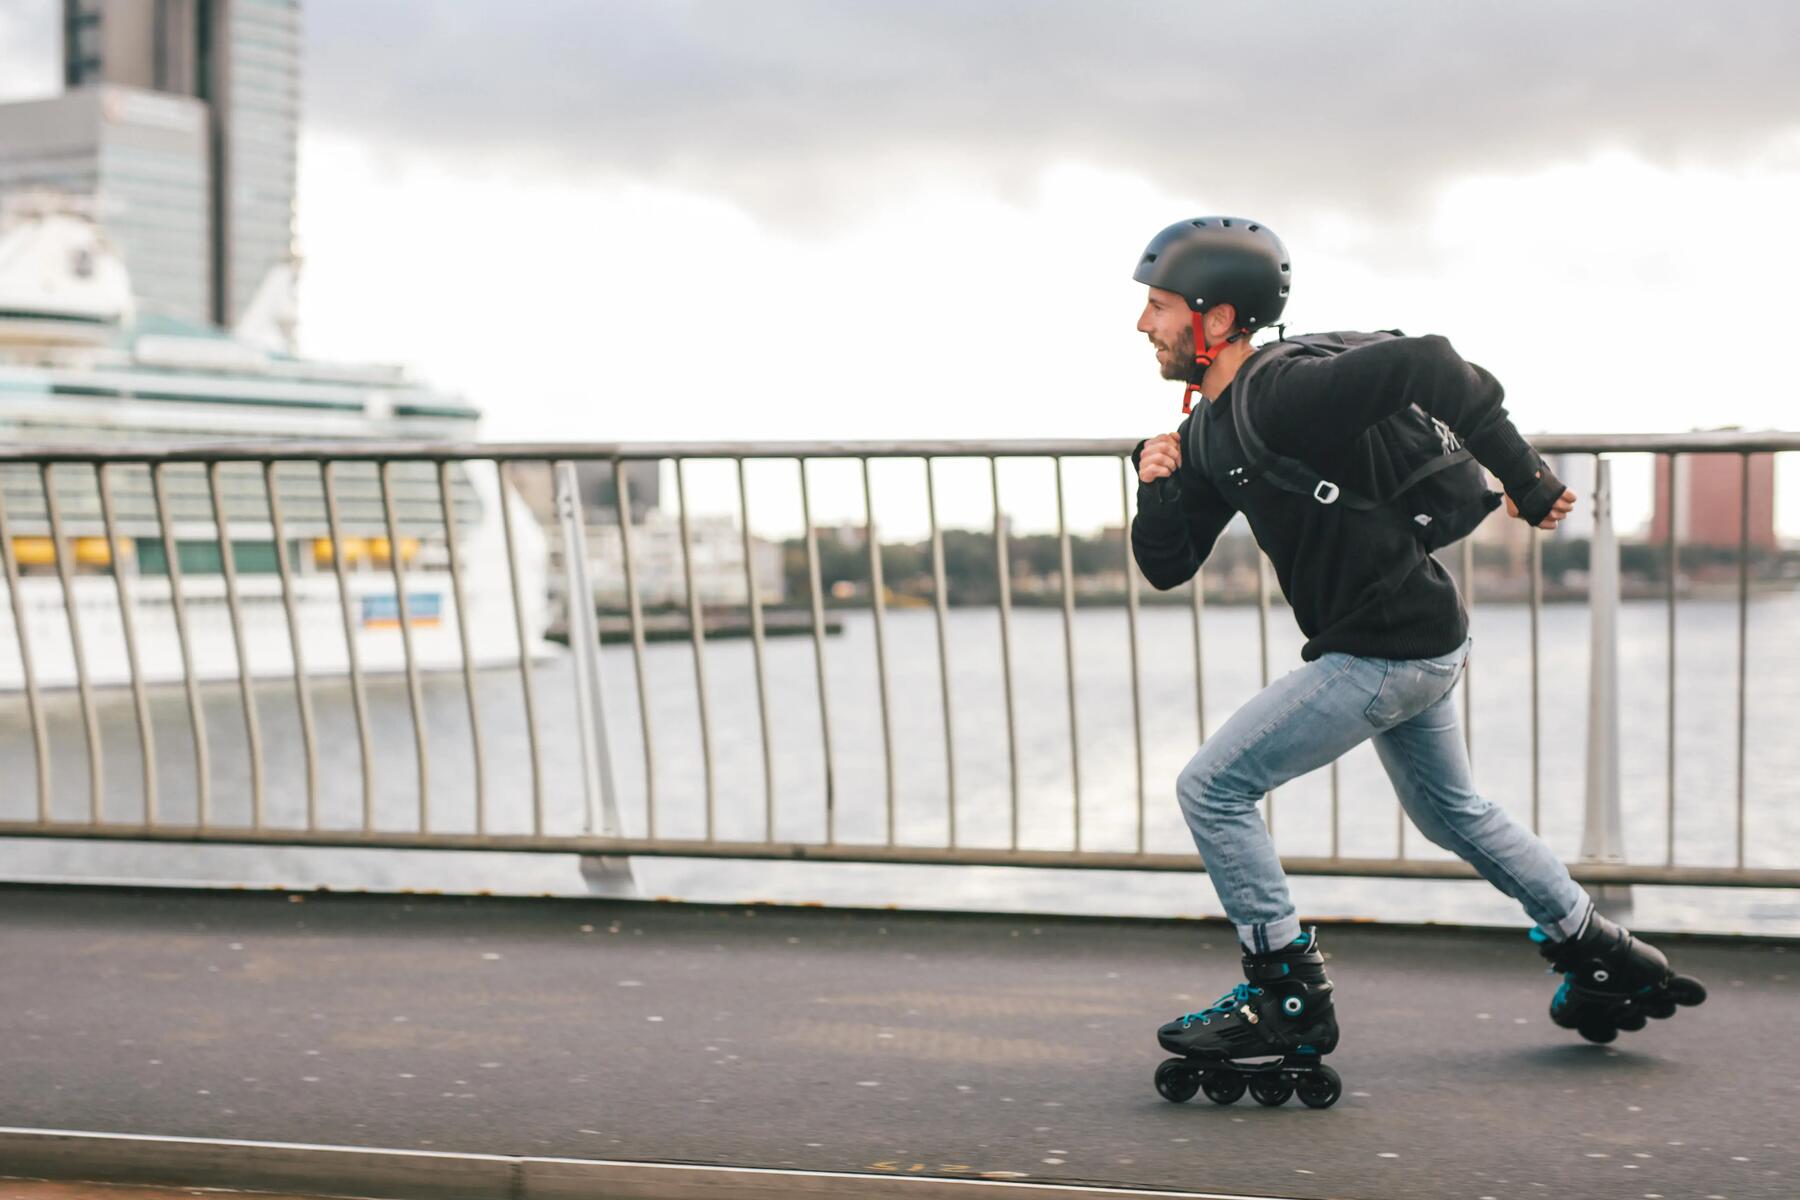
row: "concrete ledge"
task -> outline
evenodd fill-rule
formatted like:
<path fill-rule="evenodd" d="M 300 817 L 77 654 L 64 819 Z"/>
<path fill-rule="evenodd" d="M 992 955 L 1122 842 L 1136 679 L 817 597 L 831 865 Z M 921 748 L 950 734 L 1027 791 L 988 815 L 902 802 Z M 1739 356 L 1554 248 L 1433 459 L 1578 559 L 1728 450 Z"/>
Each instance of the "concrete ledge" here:
<path fill-rule="evenodd" d="M 382 1200 L 774 1200 L 791 1196 L 844 1197 L 860 1200 L 964 1200 L 980 1194 L 1019 1200 L 1097 1200 L 1108 1197 L 1152 1197 L 1167 1200 L 1248 1200 L 1252 1198 L 1215 1193 L 1053 1185 L 991 1180 L 721 1167 L 686 1164 L 524 1157 L 0 1127 L 0 1173 L 31 1178 L 269 1191 L 277 1189 L 338 1197 L 378 1197 Z"/>
<path fill-rule="evenodd" d="M 970 847 L 917 847 L 846 843 L 701 841 L 661 838 L 604 838 L 591 836 L 451 833 L 157 825 L 111 823 L 0 821 L 0 837 L 95 841 L 413 850 L 493 851 L 623 857 L 720 858 L 757 861 L 989 866 L 1204 874 L 1204 865 L 1195 854 L 1043 850 Z M 1800 867 L 1767 868 L 1576 862 L 1567 864 L 1574 879 L 1585 884 L 1629 884 L 1800 889 Z M 1475 869 L 1461 860 L 1282 856 L 1281 864 L 1288 875 L 1409 879 L 1478 879 Z"/>
<path fill-rule="evenodd" d="M 925 908 L 772 900 L 730 901 L 572 893 L 510 893 L 398 888 L 341 888 L 133 878 L 12 877 L 0 877 L 0 895 L 13 891 L 79 895 L 117 893 L 145 896 L 194 898 L 232 896 L 264 900 L 299 897 L 310 904 L 404 902 L 413 906 L 474 904 L 501 908 L 548 904 L 580 906 L 617 906 L 628 911 L 671 910 L 712 913 L 741 913 L 753 910 L 822 918 L 877 915 L 887 921 L 956 921 L 1014 925 L 1020 922 L 1191 929 L 1205 925 L 1228 932 L 1230 925 L 1222 915 L 1203 916 L 1079 913 L 1003 909 Z M 1521 926 L 1390 920 L 1351 915 L 1308 917 L 1304 923 L 1325 928 L 1375 928 L 1451 938 L 1492 938 L 1518 945 Z M 1672 930 L 1632 923 L 1632 932 L 1664 942 L 1742 946 L 1795 946 L 1800 936 L 1778 933 L 1746 933 L 1703 930 Z"/>

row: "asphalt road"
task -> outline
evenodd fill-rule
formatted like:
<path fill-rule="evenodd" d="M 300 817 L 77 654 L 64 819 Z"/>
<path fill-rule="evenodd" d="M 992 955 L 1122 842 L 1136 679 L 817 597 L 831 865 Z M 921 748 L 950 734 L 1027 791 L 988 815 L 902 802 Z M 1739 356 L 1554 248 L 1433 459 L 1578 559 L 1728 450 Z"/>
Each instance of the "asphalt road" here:
<path fill-rule="evenodd" d="M 0 887 L 0 1125 L 460 1151 L 1094 1183 L 1301 1197 L 1777 1198 L 1800 1196 L 1800 1041 L 1793 1034 L 1800 948 L 1725 939 L 1658 939 L 1681 969 L 1709 983 L 1712 1000 L 1602 1049 L 1550 1025 L 1545 1009 L 1554 984 L 1522 933 L 1324 925 L 1344 1038 L 1330 1061 L 1345 1078 L 1345 1097 L 1331 1110 L 1166 1103 L 1152 1089 L 1156 1024 L 1208 1002 L 1241 976 L 1224 925 L 548 900 Z"/>

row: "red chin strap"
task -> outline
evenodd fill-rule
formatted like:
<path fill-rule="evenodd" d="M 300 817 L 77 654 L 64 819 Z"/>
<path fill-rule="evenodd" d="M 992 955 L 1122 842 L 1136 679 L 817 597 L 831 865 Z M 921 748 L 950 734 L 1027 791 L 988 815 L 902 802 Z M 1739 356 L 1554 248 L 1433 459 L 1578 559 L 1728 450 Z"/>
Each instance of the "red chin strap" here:
<path fill-rule="evenodd" d="M 1195 310 L 1191 312 L 1194 343 L 1196 348 L 1195 364 L 1203 370 L 1212 366 L 1219 351 L 1236 339 L 1233 335 L 1216 344 L 1208 344 L 1203 326 L 1203 312 Z M 1187 415 L 1191 414 L 1193 397 L 1200 392 L 1200 384 L 1191 382 L 1187 385 L 1182 402 L 1182 414 Z"/>

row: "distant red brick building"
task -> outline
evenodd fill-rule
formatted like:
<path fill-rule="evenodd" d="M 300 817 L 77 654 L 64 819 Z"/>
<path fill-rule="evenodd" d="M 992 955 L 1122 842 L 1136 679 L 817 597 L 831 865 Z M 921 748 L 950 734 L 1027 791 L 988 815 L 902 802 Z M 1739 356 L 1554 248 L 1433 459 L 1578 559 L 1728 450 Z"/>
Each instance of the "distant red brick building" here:
<path fill-rule="evenodd" d="M 1676 537 L 1685 546 L 1736 548 L 1742 535 L 1743 456 L 1735 454 L 1682 454 L 1675 460 L 1675 492 Z M 1770 551 L 1778 550 L 1774 520 L 1774 455 L 1762 453 L 1749 455 L 1749 543 L 1754 549 Z M 1670 460 L 1665 456 L 1656 460 L 1654 509 L 1650 536 L 1653 543 L 1662 543 L 1668 536 L 1670 508 Z"/>

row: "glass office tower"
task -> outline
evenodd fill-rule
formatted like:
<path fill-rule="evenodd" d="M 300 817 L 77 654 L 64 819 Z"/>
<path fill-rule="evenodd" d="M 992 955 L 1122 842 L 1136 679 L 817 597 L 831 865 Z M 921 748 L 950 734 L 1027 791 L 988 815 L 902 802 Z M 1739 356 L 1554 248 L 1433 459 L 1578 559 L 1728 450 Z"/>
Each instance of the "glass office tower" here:
<path fill-rule="evenodd" d="M 107 84 L 85 87 L 50 99 L 0 105 L 0 204 L 61 199 L 90 211 L 125 260 L 140 311 L 202 323 L 213 320 L 213 239 L 208 115 L 205 105 L 194 99 Z"/>
<path fill-rule="evenodd" d="M 101 84 L 120 85 L 201 100 L 210 114 L 209 142 L 210 318 L 222 326 L 235 326 L 273 271 L 293 271 L 301 34 L 299 0 L 64 0 L 64 79 L 72 92 Z"/>

